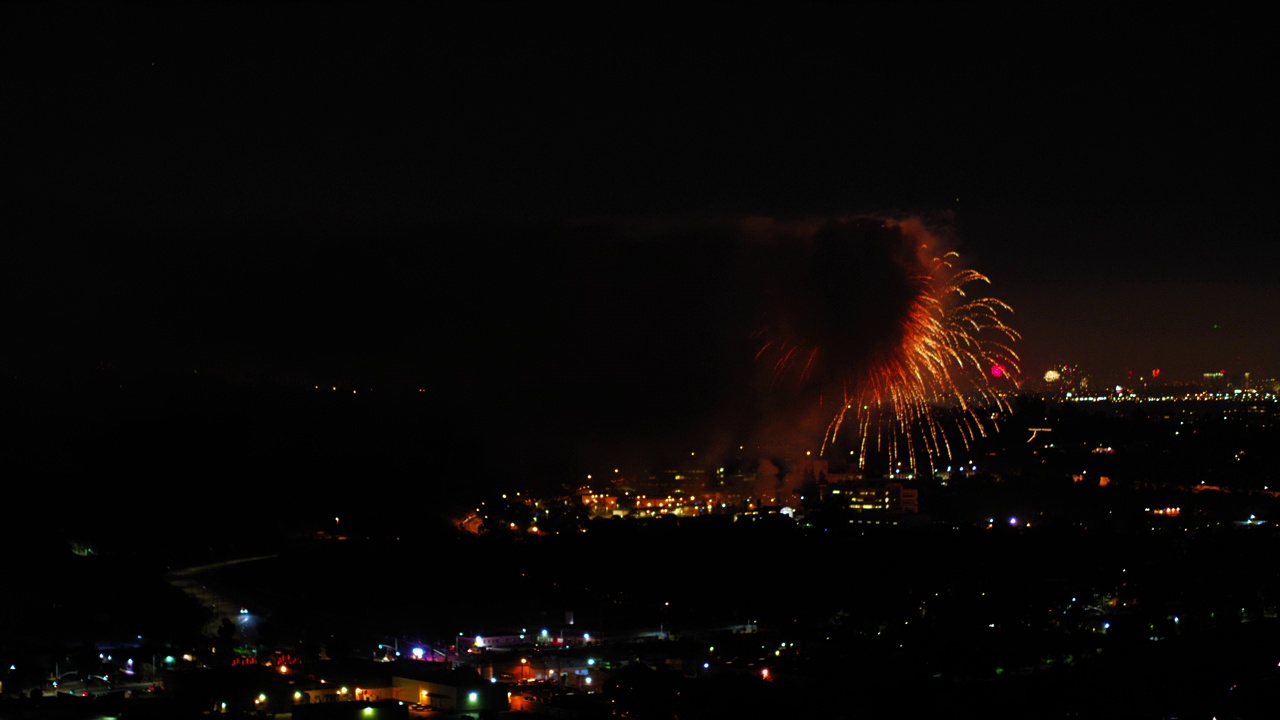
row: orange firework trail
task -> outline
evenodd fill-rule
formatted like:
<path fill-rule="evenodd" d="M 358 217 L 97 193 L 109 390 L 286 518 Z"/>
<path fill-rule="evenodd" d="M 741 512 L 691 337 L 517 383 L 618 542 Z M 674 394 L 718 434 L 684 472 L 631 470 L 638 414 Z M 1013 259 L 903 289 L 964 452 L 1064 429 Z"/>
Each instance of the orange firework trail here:
<path fill-rule="evenodd" d="M 967 451 L 972 440 L 995 428 L 995 410 L 1008 410 L 1007 401 L 991 379 L 1016 374 L 1018 359 L 1011 346 L 1020 336 L 1000 319 L 1001 312 L 1013 312 L 1003 301 L 988 297 L 970 297 L 965 289 L 976 283 L 989 284 L 989 279 L 973 270 L 955 270 L 956 252 L 934 259 L 928 273 L 913 278 L 918 290 L 902 320 L 902 339 L 847 386 L 842 406 L 829 425 L 823 441 L 822 452 L 834 441 L 851 413 L 856 419 L 859 441 L 859 466 L 864 468 L 870 443 L 888 454 L 891 466 L 905 456 L 911 472 L 917 472 L 917 457 L 927 458 L 933 473 L 935 457 L 952 457 L 954 448 L 935 410 L 943 406 L 958 410 L 959 441 Z"/>
<path fill-rule="evenodd" d="M 765 339 L 755 358 L 771 358 L 774 382 L 787 372 L 842 400 L 823 433 L 821 453 L 826 454 L 846 428 L 856 429 L 855 448 L 859 468 L 865 469 L 872 456 L 888 459 L 890 469 L 904 465 L 914 474 L 923 462 L 932 474 L 939 459 L 950 458 L 996 428 L 999 415 L 1010 410 L 1002 389 L 1015 381 L 1019 362 L 1012 346 L 1020 337 L 1001 317 L 1013 311 L 1007 304 L 977 291 L 991 281 L 979 272 L 958 267 L 959 256 L 954 251 L 935 256 L 936 236 L 919 221 L 861 217 L 831 222 L 790 237 L 784 245 L 792 254 L 775 256 L 771 269 L 779 278 L 804 278 L 766 299 L 774 317 L 758 335 Z"/>

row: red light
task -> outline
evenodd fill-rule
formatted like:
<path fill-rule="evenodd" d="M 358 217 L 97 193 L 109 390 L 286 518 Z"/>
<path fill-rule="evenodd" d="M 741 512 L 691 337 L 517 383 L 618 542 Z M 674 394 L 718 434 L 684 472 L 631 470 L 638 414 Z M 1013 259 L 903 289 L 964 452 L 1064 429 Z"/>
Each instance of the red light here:
<path fill-rule="evenodd" d="M 997 363 L 992 366 L 990 371 L 992 376 L 997 377 L 1003 377 L 1006 373 L 1005 367 L 1002 365 Z"/>

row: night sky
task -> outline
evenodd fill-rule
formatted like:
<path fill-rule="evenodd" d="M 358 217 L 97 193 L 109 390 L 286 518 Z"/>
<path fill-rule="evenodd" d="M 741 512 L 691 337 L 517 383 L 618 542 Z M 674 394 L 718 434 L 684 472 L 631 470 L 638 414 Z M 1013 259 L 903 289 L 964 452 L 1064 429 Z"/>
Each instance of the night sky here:
<path fill-rule="evenodd" d="M 1103 384 L 1132 373 L 1188 381 L 1211 369 L 1274 378 L 1280 367 L 1275 108 L 1277 52 L 1265 24 L 1237 11 L 1130 5 L 887 2 L 740 4 L 383 3 L 9 2 L 0 9 L 0 91 L 4 96 L 3 303 L 6 324 L 0 366 L 16 387 L 204 373 L 235 383 L 338 386 L 378 393 L 424 391 L 470 453 L 530 458 L 542 446 L 581 465 L 633 444 L 698 450 L 731 444 L 773 425 L 751 334 L 775 300 L 812 284 L 770 253 L 778 228 L 811 227 L 859 215 L 924 218 L 1012 310 L 1026 379 L 1058 364 L 1074 364 Z M 838 256 L 860 319 L 893 312 L 875 253 L 856 248 Z"/>

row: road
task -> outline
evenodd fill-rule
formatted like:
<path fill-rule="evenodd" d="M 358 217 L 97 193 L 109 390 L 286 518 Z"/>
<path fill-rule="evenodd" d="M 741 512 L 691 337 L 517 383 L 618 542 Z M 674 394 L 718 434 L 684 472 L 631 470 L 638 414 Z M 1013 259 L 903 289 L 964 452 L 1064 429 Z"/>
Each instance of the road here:
<path fill-rule="evenodd" d="M 246 599 L 232 596 L 225 589 L 216 587 L 208 583 L 201 577 L 207 572 L 239 564 L 275 558 L 278 555 L 264 555 L 226 561 L 170 571 L 167 576 L 170 583 L 197 601 L 211 613 L 210 619 L 203 630 L 206 635 L 216 635 L 224 619 L 228 619 L 234 623 L 239 637 L 249 643 L 257 642 L 257 622 L 268 613 L 264 608 L 251 606 Z"/>
<path fill-rule="evenodd" d="M 153 692 L 157 690 L 164 692 L 162 683 L 146 679 L 136 679 L 128 678 L 119 682 L 105 683 L 100 680 L 92 680 L 88 682 L 77 680 L 69 680 L 57 683 L 57 687 L 45 687 L 41 693 L 46 697 L 69 694 L 78 696 L 85 695 L 94 697 L 117 693 L 124 693 L 139 695 Z"/>

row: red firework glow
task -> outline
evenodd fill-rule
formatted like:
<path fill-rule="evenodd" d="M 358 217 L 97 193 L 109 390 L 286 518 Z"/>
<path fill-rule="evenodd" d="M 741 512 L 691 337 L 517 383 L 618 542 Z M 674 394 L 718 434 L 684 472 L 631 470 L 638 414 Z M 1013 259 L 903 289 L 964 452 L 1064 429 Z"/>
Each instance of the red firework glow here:
<path fill-rule="evenodd" d="M 825 454 L 847 425 L 856 428 L 856 451 L 859 467 L 865 469 L 871 451 L 886 456 L 891 468 L 905 462 L 913 474 L 922 460 L 933 473 L 937 459 L 949 458 L 995 428 L 996 418 L 1009 409 L 1002 388 L 1016 380 L 1018 358 L 1011 346 L 1020 336 L 1000 318 L 1013 310 L 1006 303 L 973 290 L 991 282 L 977 271 L 957 267 L 959 256 L 955 251 L 934 255 L 939 240 L 920 221 L 859 218 L 838 224 L 863 229 L 828 235 L 828 242 L 851 242 L 851 248 L 833 255 L 866 265 L 862 259 L 848 253 L 872 241 L 914 248 L 914 252 L 892 252 L 890 266 L 899 272 L 892 302 L 869 303 L 857 289 L 839 281 L 816 292 L 822 302 L 801 305 L 801 309 L 818 308 L 833 318 L 858 320 L 866 327 L 865 307 L 857 314 L 822 306 L 828 301 L 869 305 L 894 319 L 887 329 L 868 333 L 865 327 L 850 328 L 849 333 L 821 322 L 812 337 L 775 335 L 760 349 L 757 358 L 773 351 L 775 372 L 796 368 L 802 380 L 834 373 L 842 403 L 824 432 L 821 451 Z M 814 327 L 801 322 L 787 322 L 788 329 Z M 821 273 L 832 273 L 827 253 Z M 868 236 L 868 222 L 876 224 Z"/>

